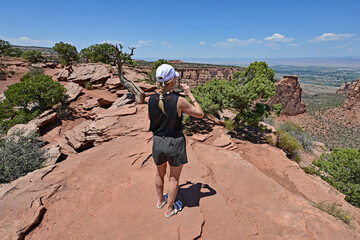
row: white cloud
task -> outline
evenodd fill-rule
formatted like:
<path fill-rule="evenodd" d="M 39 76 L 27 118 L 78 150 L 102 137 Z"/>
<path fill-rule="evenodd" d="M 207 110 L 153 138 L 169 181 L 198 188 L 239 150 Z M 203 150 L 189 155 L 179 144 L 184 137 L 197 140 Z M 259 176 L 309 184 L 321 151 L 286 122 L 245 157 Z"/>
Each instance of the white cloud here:
<path fill-rule="evenodd" d="M 105 40 L 100 42 L 101 44 L 106 43 L 113 44 L 114 45 L 119 44 L 123 45 L 123 42 L 119 41 L 114 40 L 116 41 L 110 40 Z"/>
<path fill-rule="evenodd" d="M 200 43 L 199 41 L 199 45 L 204 45 L 205 43 L 205 41 L 201 41 Z"/>
<path fill-rule="evenodd" d="M 136 47 L 149 46 L 152 42 L 153 44 L 153 40 L 139 40 L 137 44 L 134 46 Z"/>
<path fill-rule="evenodd" d="M 174 48 L 175 46 L 167 42 L 161 42 L 162 46 L 169 48 Z"/>
<path fill-rule="evenodd" d="M 281 42 L 286 43 L 291 42 L 296 39 L 292 38 L 288 38 L 281 34 L 277 33 L 276 33 L 274 34 L 273 35 L 269 37 L 265 37 L 264 40 L 268 41 L 277 42 Z"/>
<path fill-rule="evenodd" d="M 315 42 L 332 41 L 336 41 L 345 40 L 353 37 L 357 35 L 355 34 L 342 34 L 328 33 L 324 33 L 323 35 L 315 37 L 315 38 L 309 40 L 309 42 Z"/>
<path fill-rule="evenodd" d="M 250 45 L 259 44 L 263 43 L 263 41 L 254 39 L 255 38 L 251 38 L 247 40 L 233 39 L 227 39 L 227 41 L 225 42 L 218 42 L 212 45 L 215 46 L 219 46 L 223 48 L 229 48 L 241 46 L 246 46 Z"/>
<path fill-rule="evenodd" d="M 56 42 L 51 40 L 37 40 L 31 39 L 28 37 L 11 38 L 3 37 L 5 36 L 0 36 L 0 39 L 7 40 L 5 41 L 11 42 L 9 43 L 13 45 L 30 46 L 38 46 L 49 47 L 53 47 Z"/>
<path fill-rule="evenodd" d="M 287 44 L 290 46 L 296 46 L 294 47 L 299 46 L 299 44 L 293 43 L 291 44 Z"/>

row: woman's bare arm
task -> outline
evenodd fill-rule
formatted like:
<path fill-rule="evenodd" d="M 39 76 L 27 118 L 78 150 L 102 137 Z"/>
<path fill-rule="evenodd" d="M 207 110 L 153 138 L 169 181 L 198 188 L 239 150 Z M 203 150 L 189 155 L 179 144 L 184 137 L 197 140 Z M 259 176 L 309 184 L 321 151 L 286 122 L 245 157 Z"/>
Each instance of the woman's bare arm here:
<path fill-rule="evenodd" d="M 199 104 L 194 97 L 191 92 L 189 86 L 185 84 L 181 84 L 184 90 L 183 94 L 181 95 L 186 96 L 188 96 L 190 99 L 193 105 L 192 105 L 184 98 L 179 98 L 178 103 L 178 113 L 180 116 L 183 112 L 193 117 L 199 118 L 203 118 L 204 116 L 204 114 Z"/>

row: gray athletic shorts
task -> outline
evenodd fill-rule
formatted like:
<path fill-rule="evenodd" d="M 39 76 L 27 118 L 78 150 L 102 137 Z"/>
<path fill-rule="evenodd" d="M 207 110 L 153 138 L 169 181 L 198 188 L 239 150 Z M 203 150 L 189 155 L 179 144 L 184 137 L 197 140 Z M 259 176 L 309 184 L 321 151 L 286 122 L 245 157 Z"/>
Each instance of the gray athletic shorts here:
<path fill-rule="evenodd" d="M 186 141 L 184 136 L 179 137 L 175 138 L 171 137 L 163 137 L 155 135 L 153 137 L 153 155 L 154 161 L 156 165 L 160 165 L 167 161 L 168 161 L 171 166 L 180 166 L 188 162 L 187 158 L 186 149 Z"/>

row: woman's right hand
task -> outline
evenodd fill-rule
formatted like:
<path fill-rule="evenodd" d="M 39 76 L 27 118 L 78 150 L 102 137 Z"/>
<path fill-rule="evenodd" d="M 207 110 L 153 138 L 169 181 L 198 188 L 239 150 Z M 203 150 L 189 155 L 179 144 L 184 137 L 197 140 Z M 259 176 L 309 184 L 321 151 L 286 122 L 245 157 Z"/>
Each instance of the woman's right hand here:
<path fill-rule="evenodd" d="M 183 90 L 182 95 L 187 96 L 189 96 L 191 93 L 190 87 L 186 84 L 179 84 L 181 85 Z"/>

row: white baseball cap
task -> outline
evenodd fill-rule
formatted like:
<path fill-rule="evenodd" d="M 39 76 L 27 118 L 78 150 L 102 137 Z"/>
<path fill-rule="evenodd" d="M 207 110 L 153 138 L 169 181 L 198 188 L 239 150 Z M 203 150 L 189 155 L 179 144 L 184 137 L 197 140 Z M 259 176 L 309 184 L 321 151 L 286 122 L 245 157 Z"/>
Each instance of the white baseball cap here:
<path fill-rule="evenodd" d="M 163 64 L 159 66 L 156 71 L 156 80 L 159 82 L 163 83 L 164 86 L 164 83 L 170 80 L 174 77 L 179 77 L 179 73 L 175 71 L 175 70 L 171 65 L 165 64 Z"/>

